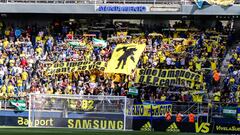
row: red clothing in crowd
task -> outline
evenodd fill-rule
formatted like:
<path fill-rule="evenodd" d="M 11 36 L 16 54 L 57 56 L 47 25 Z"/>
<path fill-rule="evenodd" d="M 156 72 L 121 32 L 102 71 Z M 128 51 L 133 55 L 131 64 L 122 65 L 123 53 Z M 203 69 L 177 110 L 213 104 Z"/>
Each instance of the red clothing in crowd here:
<path fill-rule="evenodd" d="M 21 61 L 21 65 L 24 67 L 26 67 L 28 64 L 26 59 L 24 57 Z"/>
<path fill-rule="evenodd" d="M 180 113 L 179 112 L 176 116 L 176 122 L 182 122 L 182 114 Z"/>
<path fill-rule="evenodd" d="M 171 118 L 172 116 L 170 112 L 167 112 L 165 116 L 166 121 L 171 121 Z"/>
<path fill-rule="evenodd" d="M 189 117 L 189 121 L 190 123 L 194 123 L 195 121 L 195 115 L 192 113 L 191 113 L 187 116 Z"/>

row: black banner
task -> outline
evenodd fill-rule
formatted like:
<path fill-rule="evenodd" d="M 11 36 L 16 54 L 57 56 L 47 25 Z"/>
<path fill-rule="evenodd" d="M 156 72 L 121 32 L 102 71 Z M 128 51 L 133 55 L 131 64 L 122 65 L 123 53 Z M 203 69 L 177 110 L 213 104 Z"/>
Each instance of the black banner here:
<path fill-rule="evenodd" d="M 150 120 L 146 119 L 141 119 L 143 120 L 133 120 L 133 127 L 132 125 L 133 130 L 150 131 L 152 131 L 152 126 L 150 125 L 152 125 Z"/>
<path fill-rule="evenodd" d="M 193 132 L 194 130 L 193 126 L 187 123 L 182 123 L 172 122 L 174 123 L 170 122 L 166 122 L 163 120 L 164 121 L 153 120 L 153 123 L 152 124 L 155 131 L 170 132 Z M 162 125 L 160 126 L 157 125 Z"/>
<path fill-rule="evenodd" d="M 240 125 L 238 124 L 239 125 L 233 124 L 214 124 L 213 127 L 213 133 L 229 134 L 240 134 Z"/>
<path fill-rule="evenodd" d="M 203 122 L 199 123 L 195 122 L 196 123 L 180 122 L 168 122 L 164 120 L 151 119 L 147 120 L 134 119 L 133 129 L 136 130 L 141 130 L 145 129 L 145 131 L 154 131 L 169 132 L 173 132 L 177 133 L 181 132 L 200 133 L 211 133 L 230 134 L 240 134 L 240 125 L 236 125 L 226 124 L 227 125 L 220 124 L 216 125 L 218 124 Z M 148 128 L 149 126 L 151 130 L 147 130 Z"/>

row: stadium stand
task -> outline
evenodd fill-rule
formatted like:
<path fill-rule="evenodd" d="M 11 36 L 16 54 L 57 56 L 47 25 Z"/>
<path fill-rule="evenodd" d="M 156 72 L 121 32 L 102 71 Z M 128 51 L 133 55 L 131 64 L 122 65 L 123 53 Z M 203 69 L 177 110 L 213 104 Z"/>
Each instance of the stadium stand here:
<path fill-rule="evenodd" d="M 74 33 L 74 40 L 80 40 L 76 37 L 81 37 L 85 44 L 92 44 L 92 37 L 83 37 L 74 26 L 55 24 L 45 28 L 39 28 L 34 26 L 22 27 L 18 27 L 6 26 L 2 23 L 1 27 L 3 39 L 1 41 L 1 57 L 0 61 L 1 67 L 1 77 L 0 81 L 2 98 L 10 98 L 16 96 L 25 96 L 30 92 L 38 93 L 61 94 L 92 94 L 96 95 L 100 94 L 109 95 L 127 95 L 128 89 L 132 85 L 136 87 L 140 90 L 137 99 L 145 100 L 158 101 L 199 102 L 206 102 L 210 99 L 215 101 L 214 97 L 221 87 L 218 77 L 220 72 L 221 62 L 224 58 L 226 51 L 227 42 L 226 37 L 219 35 L 224 33 L 224 28 L 217 26 L 218 29 L 203 32 L 195 28 L 190 31 L 185 29 L 190 29 L 187 25 L 183 23 L 176 23 L 172 28 L 181 28 L 180 31 L 162 32 L 162 37 L 144 35 L 140 36 L 134 36 L 129 40 L 108 40 L 108 44 L 106 48 L 93 48 L 88 46 L 82 50 L 78 48 L 71 47 L 67 44 L 69 33 Z M 81 61 L 85 60 L 96 61 L 108 61 L 116 44 L 123 42 L 141 41 L 145 40 L 147 47 L 142 55 L 138 64 L 138 68 L 145 68 L 188 69 L 194 72 L 199 73 L 204 75 L 204 84 L 194 88 L 194 91 L 189 92 L 187 88 L 175 86 L 167 88 L 153 87 L 146 85 L 134 84 L 133 78 L 122 74 L 105 74 L 97 72 L 88 72 L 64 74 L 49 78 L 44 75 L 44 63 L 62 61 Z M 221 101 L 228 101 L 230 97 L 224 94 L 220 96 Z M 139 32 L 147 32 L 152 28 L 143 27 Z M 232 103 L 237 103 L 232 98 Z M 210 40 L 210 37 L 216 38 Z M 99 39 L 102 38 L 100 33 Z M 231 68 L 230 66 L 229 73 Z"/>

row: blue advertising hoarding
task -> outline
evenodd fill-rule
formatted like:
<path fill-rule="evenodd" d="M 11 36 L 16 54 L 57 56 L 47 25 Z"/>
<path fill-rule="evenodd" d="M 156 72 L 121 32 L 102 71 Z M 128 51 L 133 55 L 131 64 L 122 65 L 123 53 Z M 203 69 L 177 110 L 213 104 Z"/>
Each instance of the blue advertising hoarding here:
<path fill-rule="evenodd" d="M 127 6 L 123 5 L 101 5 L 97 7 L 96 11 L 105 12 L 147 12 L 147 7 L 145 6 L 135 6 L 125 5 Z"/>

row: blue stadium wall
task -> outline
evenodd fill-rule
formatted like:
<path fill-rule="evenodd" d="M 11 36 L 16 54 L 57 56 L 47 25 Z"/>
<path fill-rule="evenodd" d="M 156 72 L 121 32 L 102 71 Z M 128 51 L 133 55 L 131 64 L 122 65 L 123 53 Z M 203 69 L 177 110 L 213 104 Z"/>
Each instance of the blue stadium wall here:
<path fill-rule="evenodd" d="M 202 9 L 198 9 L 196 5 L 192 4 L 186 5 L 179 5 L 169 6 L 169 8 L 166 8 L 166 5 L 155 5 L 154 7 L 159 7 L 154 9 L 153 5 L 149 5 L 145 4 L 139 5 L 132 4 L 128 5 L 129 4 L 121 5 L 114 5 L 106 4 L 108 5 L 100 4 L 95 5 L 93 4 L 32 4 L 20 3 L 16 4 L 6 3 L 1 3 L 0 6 L 0 13 L 37 13 L 44 14 L 42 13 L 53 14 L 127 14 L 138 14 L 145 15 L 143 14 L 151 15 L 155 14 L 162 15 L 239 15 L 240 13 L 240 5 L 238 4 L 233 5 L 229 7 L 225 7 L 214 5 L 204 5 Z M 113 6 L 130 7 L 140 7 L 140 6 L 145 8 L 145 10 L 143 9 L 135 10 L 127 9 L 127 11 L 120 11 L 116 9 L 110 9 L 104 8 L 107 10 L 99 10 L 103 8 L 99 8 L 104 6 L 113 7 Z"/>

